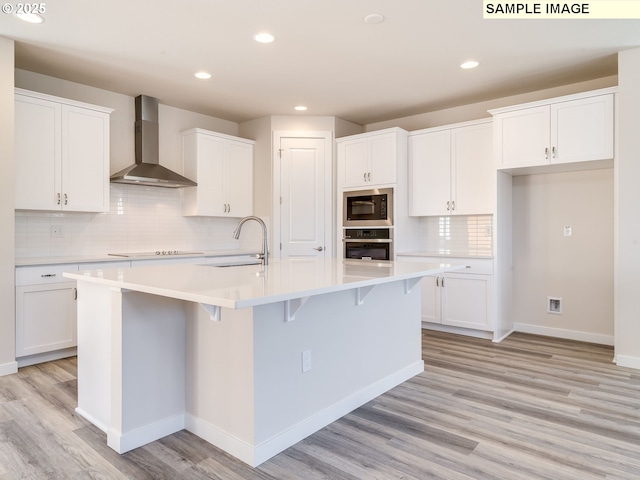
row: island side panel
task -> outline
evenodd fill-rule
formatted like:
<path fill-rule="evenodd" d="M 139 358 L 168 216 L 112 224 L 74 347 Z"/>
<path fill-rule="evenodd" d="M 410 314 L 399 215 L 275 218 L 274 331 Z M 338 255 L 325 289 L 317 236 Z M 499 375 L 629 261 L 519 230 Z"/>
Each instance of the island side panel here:
<path fill-rule="evenodd" d="M 284 318 L 284 302 L 254 308 L 255 429 L 256 464 L 260 463 L 354 409 L 424 370 L 421 354 L 420 293 L 419 282 L 407 295 L 404 280 L 376 286 L 364 300 L 362 305 L 356 305 L 356 291 L 352 290 L 313 296 L 298 310 L 293 321 L 287 323 Z M 302 373 L 302 354 L 308 351 L 311 357 L 311 370 Z"/>
<path fill-rule="evenodd" d="M 123 290 L 112 302 L 111 323 L 111 425 L 107 433 L 107 444 L 120 454 L 180 430 L 184 428 L 185 392 L 185 305 L 183 301 L 144 293 Z"/>
<path fill-rule="evenodd" d="M 205 309 L 199 303 L 188 303 L 187 307 L 188 317 L 186 343 L 186 426 L 188 430 L 249 464 L 253 464 L 254 424 L 254 389 L 253 308 L 232 309 L 221 308 L 220 321 L 213 320 Z"/>
<path fill-rule="evenodd" d="M 78 299 L 77 303 L 78 373 L 78 402 L 77 413 L 88 420 L 106 433 L 111 423 L 111 317 L 115 300 L 117 309 L 121 297 L 118 289 L 114 291 L 101 285 L 78 281 L 77 285 Z"/>

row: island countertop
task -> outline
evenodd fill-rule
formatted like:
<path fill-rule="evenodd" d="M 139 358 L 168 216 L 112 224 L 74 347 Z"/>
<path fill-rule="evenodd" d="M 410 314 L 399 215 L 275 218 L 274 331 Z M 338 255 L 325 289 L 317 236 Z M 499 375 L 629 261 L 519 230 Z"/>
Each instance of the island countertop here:
<path fill-rule="evenodd" d="M 272 259 L 267 267 L 260 265 L 225 266 L 185 264 L 83 271 L 76 273 L 66 272 L 64 276 L 71 279 L 124 289 L 233 309 L 250 307 L 322 294 L 378 285 L 393 281 L 417 279 L 421 277 L 464 268 L 464 265 L 436 264 L 418 262 L 366 261 L 335 258 L 322 259 L 310 258 Z"/>

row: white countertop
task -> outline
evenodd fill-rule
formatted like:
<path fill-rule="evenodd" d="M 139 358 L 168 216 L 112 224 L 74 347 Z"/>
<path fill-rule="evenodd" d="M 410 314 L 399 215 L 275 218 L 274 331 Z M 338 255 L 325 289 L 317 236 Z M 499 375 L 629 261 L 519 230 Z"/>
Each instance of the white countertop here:
<path fill-rule="evenodd" d="M 460 258 L 477 259 L 481 260 L 485 259 L 490 260 L 494 258 L 493 256 L 485 255 L 471 255 L 465 254 L 447 253 L 428 251 L 411 251 L 407 252 L 398 252 L 397 255 L 399 257 L 430 257 L 449 258 L 453 258 L 457 259 Z"/>
<path fill-rule="evenodd" d="M 108 286 L 228 308 L 243 308 L 380 284 L 401 280 L 407 280 L 465 268 L 464 265 L 435 264 L 408 261 L 396 262 L 383 262 L 337 259 L 296 258 L 278 260 L 272 259 L 267 267 L 260 265 L 248 265 L 232 267 L 186 264 L 86 271 L 78 273 L 63 273 L 66 278 Z"/>
<path fill-rule="evenodd" d="M 199 253 L 175 256 L 168 255 L 148 256 L 136 256 L 134 255 L 126 257 L 104 254 L 68 256 L 60 257 L 20 257 L 15 259 L 15 266 L 25 266 L 48 265 L 62 264 L 85 263 L 112 262 L 138 260 L 149 260 L 175 258 L 214 257 L 234 256 L 243 255 L 254 255 L 259 252 L 255 250 L 212 250 Z"/>

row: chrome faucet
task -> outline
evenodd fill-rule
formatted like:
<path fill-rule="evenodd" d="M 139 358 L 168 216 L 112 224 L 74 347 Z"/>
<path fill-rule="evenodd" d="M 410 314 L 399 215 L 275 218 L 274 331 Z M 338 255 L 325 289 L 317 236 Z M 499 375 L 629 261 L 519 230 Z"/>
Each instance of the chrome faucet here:
<path fill-rule="evenodd" d="M 259 223 L 262 227 L 263 234 L 262 243 L 262 252 L 255 257 L 260 259 L 262 265 L 268 265 L 268 256 L 267 233 L 267 229 L 266 225 L 262 219 L 258 217 L 254 216 L 248 216 L 241 219 L 238 224 L 233 234 L 234 239 L 239 239 L 242 227 L 248 220 L 253 220 Z"/>

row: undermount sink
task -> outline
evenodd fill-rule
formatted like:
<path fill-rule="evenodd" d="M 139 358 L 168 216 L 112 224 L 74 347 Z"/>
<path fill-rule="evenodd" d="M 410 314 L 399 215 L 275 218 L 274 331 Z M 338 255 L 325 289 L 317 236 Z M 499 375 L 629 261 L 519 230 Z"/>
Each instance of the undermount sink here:
<path fill-rule="evenodd" d="M 258 265 L 261 263 L 258 261 L 252 261 L 250 262 L 231 263 L 225 264 L 204 264 L 201 266 L 216 267 L 221 268 L 232 267 L 241 266 L 254 265 Z"/>

